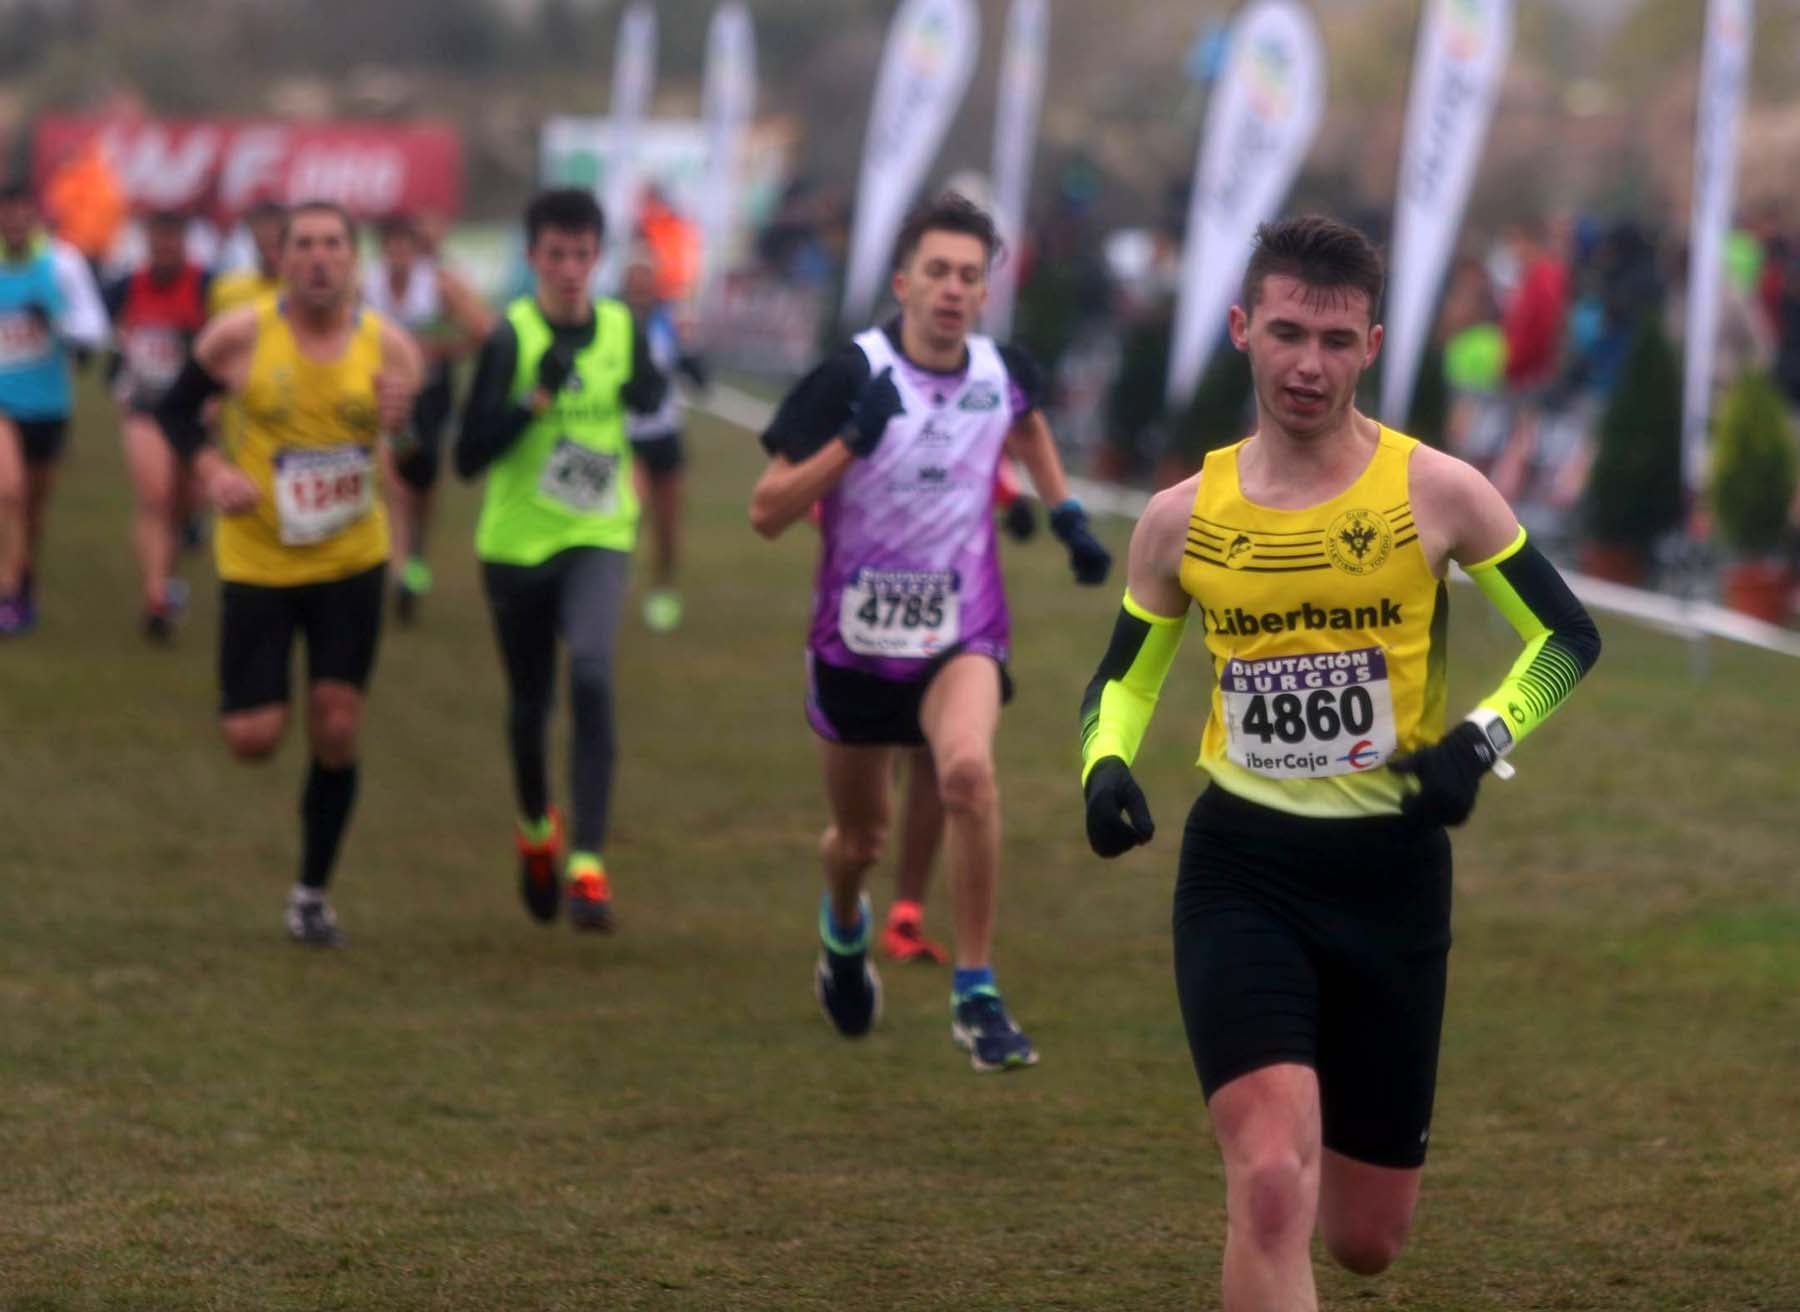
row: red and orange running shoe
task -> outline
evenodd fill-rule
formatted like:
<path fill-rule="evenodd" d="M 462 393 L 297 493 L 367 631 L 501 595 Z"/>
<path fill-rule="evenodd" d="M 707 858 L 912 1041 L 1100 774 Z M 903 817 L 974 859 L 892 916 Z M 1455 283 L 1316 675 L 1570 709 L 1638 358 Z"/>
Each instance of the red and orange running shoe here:
<path fill-rule="evenodd" d="M 575 929 L 610 933 L 615 927 L 610 885 L 603 865 L 597 858 L 578 852 L 570 860 L 567 897 L 570 920 Z"/>
<path fill-rule="evenodd" d="M 558 871 L 563 849 L 563 827 L 561 815 L 555 806 L 547 808 L 548 833 L 535 841 L 522 832 L 517 833 L 516 840 L 520 861 L 520 893 L 529 914 L 538 921 L 548 923 L 555 920 L 561 900 L 561 889 Z"/>
<path fill-rule="evenodd" d="M 881 952 L 888 959 L 899 962 L 915 962 L 940 965 L 948 962 L 948 953 L 943 947 L 925 935 L 922 928 L 923 909 L 917 902 L 897 902 L 891 907 L 880 941 Z"/>

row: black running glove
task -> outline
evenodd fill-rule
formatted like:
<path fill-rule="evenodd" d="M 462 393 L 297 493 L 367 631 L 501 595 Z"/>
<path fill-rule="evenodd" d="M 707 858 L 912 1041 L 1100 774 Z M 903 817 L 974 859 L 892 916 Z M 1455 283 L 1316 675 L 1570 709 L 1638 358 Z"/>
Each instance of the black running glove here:
<path fill-rule="evenodd" d="M 560 341 L 554 341 L 540 356 L 536 370 L 537 385 L 547 396 L 554 397 L 567 382 L 573 372 L 576 351 L 573 345 Z"/>
<path fill-rule="evenodd" d="M 1104 582 L 1110 570 L 1111 555 L 1091 531 L 1086 513 L 1078 501 L 1072 498 L 1063 502 L 1052 510 L 1049 517 L 1052 532 L 1068 549 L 1072 569 L 1078 584 L 1097 585 Z"/>
<path fill-rule="evenodd" d="M 890 419 L 906 413 L 893 379 L 891 367 L 887 367 L 864 384 L 852 406 L 850 422 L 843 435 L 844 442 L 858 458 L 868 458 L 880 443 Z"/>
<path fill-rule="evenodd" d="M 1003 522 L 1006 532 L 1016 541 L 1022 543 L 1032 539 L 1036 530 L 1036 517 L 1030 502 L 1021 496 L 1016 498 L 1005 508 Z"/>
<path fill-rule="evenodd" d="M 1127 764 L 1118 756 L 1107 756 L 1094 763 L 1084 786 L 1087 836 L 1092 850 L 1103 859 L 1117 857 L 1133 847 L 1148 843 L 1154 836 L 1155 828 L 1144 793 L 1134 779 Z"/>
<path fill-rule="evenodd" d="M 1402 799 L 1402 814 L 1430 825 L 1459 826 L 1472 814 L 1481 778 L 1493 767 L 1497 757 L 1481 727 L 1464 720 L 1436 743 L 1387 762 L 1394 771 L 1416 777 L 1419 787 Z"/>
<path fill-rule="evenodd" d="M 687 377 L 697 389 L 705 391 L 710 388 L 711 369 L 705 358 L 696 353 L 689 352 L 681 355 L 676 360 L 675 369 Z"/>

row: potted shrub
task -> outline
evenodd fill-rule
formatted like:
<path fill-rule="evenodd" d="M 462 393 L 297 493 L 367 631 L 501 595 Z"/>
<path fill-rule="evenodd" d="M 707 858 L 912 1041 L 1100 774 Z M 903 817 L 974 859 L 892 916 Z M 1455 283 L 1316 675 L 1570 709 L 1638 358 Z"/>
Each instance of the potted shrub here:
<path fill-rule="evenodd" d="M 1769 377 L 1755 371 L 1739 379 L 1727 393 L 1715 424 L 1712 449 L 1711 498 L 1717 532 L 1736 558 L 1724 574 L 1725 601 L 1730 607 L 1777 624 L 1787 619 L 1790 584 L 1787 567 L 1777 559 L 1795 490 L 1797 455 L 1783 400 Z"/>
<path fill-rule="evenodd" d="M 1673 349 L 1653 316 L 1644 318 L 1635 331 L 1601 420 L 1595 457 L 1584 493 L 1585 540 L 1579 556 L 1583 572 L 1621 582 L 1640 584 L 1647 575 L 1651 551 L 1657 540 L 1681 524 L 1684 512 L 1681 461 L 1681 367 Z"/>

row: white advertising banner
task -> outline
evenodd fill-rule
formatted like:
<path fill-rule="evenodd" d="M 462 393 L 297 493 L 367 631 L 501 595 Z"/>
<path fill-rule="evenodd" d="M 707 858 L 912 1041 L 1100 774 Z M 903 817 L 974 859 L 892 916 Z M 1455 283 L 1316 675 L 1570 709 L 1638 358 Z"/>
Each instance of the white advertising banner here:
<path fill-rule="evenodd" d="M 1390 426 L 1405 426 L 1443 280 L 1453 251 L 1504 75 L 1513 35 L 1513 0 L 1427 0 L 1420 27 L 1402 149 L 1389 267 L 1381 395 L 1381 416 Z"/>
<path fill-rule="evenodd" d="M 1686 349 L 1683 397 L 1683 470 L 1687 487 L 1697 490 L 1705 482 L 1714 366 L 1725 243 L 1732 224 L 1741 113 L 1748 79 L 1754 11 L 1753 0 L 1710 0 L 1707 9 L 1697 120 L 1686 316 Z"/>
<path fill-rule="evenodd" d="M 748 10 L 741 0 L 731 0 L 715 9 L 709 32 L 703 92 L 703 112 L 707 141 L 707 170 L 704 197 L 699 216 L 703 239 L 703 261 L 700 303 L 708 305 L 731 258 L 739 206 L 745 133 L 754 107 L 756 84 L 754 32 Z"/>
<path fill-rule="evenodd" d="M 1192 398 L 1220 336 L 1249 258 L 1256 226 L 1276 214 L 1316 135 L 1325 102 L 1325 62 L 1318 30 L 1307 8 L 1294 0 L 1254 0 L 1234 22 L 1228 34 L 1224 69 L 1213 91 L 1201 144 L 1186 229 L 1167 388 L 1169 407 L 1183 409 Z"/>
<path fill-rule="evenodd" d="M 849 253 L 842 315 L 845 324 L 861 325 L 873 311 L 905 212 L 936 154 L 967 89 L 979 50 L 979 18 L 973 0 L 904 0 L 891 24 L 871 106 Z"/>
<path fill-rule="evenodd" d="M 610 118 L 619 147 L 602 188 L 608 235 L 605 257 L 597 279 L 602 289 L 611 293 L 618 288 L 635 223 L 639 197 L 638 136 L 651 97 L 655 74 L 657 30 L 655 9 L 645 0 L 637 0 L 621 16 L 615 51 Z"/>
<path fill-rule="evenodd" d="M 995 214 L 1009 255 L 992 273 L 983 327 L 991 335 L 1003 339 L 1010 335 L 1019 268 L 1020 247 L 1026 220 L 1032 162 L 1038 131 L 1048 54 L 1049 20 L 1046 0 L 1013 0 L 1008 17 L 997 98 L 993 169 Z"/>

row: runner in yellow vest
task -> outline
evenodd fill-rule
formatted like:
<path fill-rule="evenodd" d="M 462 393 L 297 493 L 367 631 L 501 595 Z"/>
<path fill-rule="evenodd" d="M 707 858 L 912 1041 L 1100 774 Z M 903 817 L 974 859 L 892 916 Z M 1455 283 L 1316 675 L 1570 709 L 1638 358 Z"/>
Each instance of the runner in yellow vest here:
<path fill-rule="evenodd" d="M 558 638 L 569 645 L 573 838 L 566 865 L 568 914 L 577 929 L 611 930 L 615 921 L 603 853 L 615 755 L 611 660 L 639 519 L 624 412 L 652 413 L 663 403 L 668 382 L 651 362 L 643 333 L 621 302 L 590 299 L 588 288 L 600 255 L 604 224 L 599 205 L 586 190 L 545 191 L 532 201 L 524 217 L 535 292 L 514 302 L 483 346 L 455 453 L 459 476 L 487 475 L 476 544 L 509 689 L 509 735 L 517 803 L 522 898 L 534 919 L 553 921 L 563 900 L 561 863 L 564 845 L 560 813 L 550 804 L 545 755 Z"/>
<path fill-rule="evenodd" d="M 262 760 L 277 748 L 289 719 L 289 665 L 294 635 L 304 634 L 308 657 L 306 723 L 312 758 L 303 795 L 301 871 L 285 908 L 288 933 L 298 942 L 333 947 L 343 940 L 325 893 L 355 796 L 364 692 L 376 656 L 389 540 L 378 484 L 380 435 L 404 423 L 423 374 L 417 350 L 405 332 L 357 304 L 355 223 L 336 205 L 316 201 L 294 207 L 284 240 L 282 297 L 264 297 L 209 322 L 156 415 L 167 437 L 192 464 L 218 513 L 214 553 L 221 581 L 221 726 L 231 752 L 241 760 Z M 200 414 L 208 398 L 223 391 L 233 399 L 241 417 L 223 450 L 208 442 Z"/>
<path fill-rule="evenodd" d="M 1450 940 L 1450 851 L 1445 829 L 1468 818 L 1482 777 L 1561 703 L 1597 657 L 1601 640 L 1590 618 L 1487 480 L 1465 463 L 1381 426 L 1353 408 L 1357 382 L 1380 348 L 1381 258 L 1361 233 L 1329 219 L 1304 218 L 1263 226 L 1229 325 L 1234 346 L 1248 354 L 1259 410 L 1254 436 L 1210 455 L 1199 474 L 1154 498 L 1133 533 L 1124 609 L 1082 706 L 1083 779 L 1090 844 L 1107 858 L 1150 840 L 1155 828 L 1130 768 L 1191 611 L 1198 610 L 1216 685 L 1199 761 L 1212 780 L 1187 819 L 1173 912 L 1177 985 L 1190 1043 L 1226 1168 L 1225 1310 L 1316 1308 L 1309 1244 L 1316 1226 L 1330 1254 L 1353 1273 L 1376 1274 L 1399 1255 L 1416 1205 L 1429 1132 Z M 1446 734 L 1447 568 L 1457 561 L 1519 631 L 1527 648 L 1503 684 Z"/>

